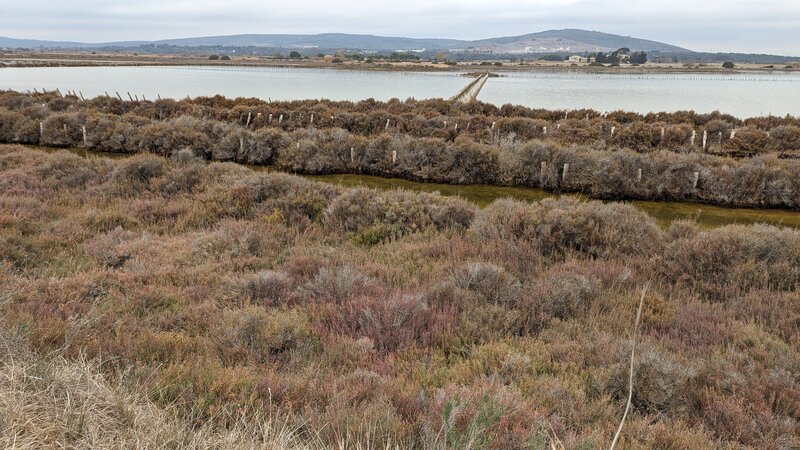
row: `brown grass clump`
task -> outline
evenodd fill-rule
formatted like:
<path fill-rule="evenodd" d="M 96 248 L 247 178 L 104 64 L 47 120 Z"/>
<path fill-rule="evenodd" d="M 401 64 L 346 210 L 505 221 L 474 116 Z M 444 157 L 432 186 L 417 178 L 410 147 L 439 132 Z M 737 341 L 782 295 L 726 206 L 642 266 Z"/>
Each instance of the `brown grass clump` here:
<path fill-rule="evenodd" d="M 0 349 L 0 415 L 3 425 L 0 434 L 0 445 L 6 448 L 31 449 L 63 447 L 76 448 L 173 448 L 206 449 L 244 448 L 251 449 L 303 449 L 316 447 L 312 440 L 301 437 L 301 433 L 286 422 L 263 416 L 259 419 L 242 420 L 234 417 L 235 425 L 227 429 L 218 430 L 206 425 L 195 427 L 177 417 L 173 408 L 163 408 L 154 404 L 142 394 L 130 389 L 124 380 L 110 380 L 105 377 L 96 363 L 83 358 L 70 360 L 58 355 L 45 357 L 33 354 L 18 337 L 4 332 Z"/>

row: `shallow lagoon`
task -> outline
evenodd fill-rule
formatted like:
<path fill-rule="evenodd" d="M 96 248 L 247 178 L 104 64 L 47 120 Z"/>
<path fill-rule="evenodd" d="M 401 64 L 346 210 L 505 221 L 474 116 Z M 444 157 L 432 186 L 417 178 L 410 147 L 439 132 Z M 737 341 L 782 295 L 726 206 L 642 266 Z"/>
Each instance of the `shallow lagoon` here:
<path fill-rule="evenodd" d="M 0 88 L 22 91 L 41 89 L 82 92 L 86 97 L 118 93 L 127 100 L 127 93 L 152 99 L 158 96 L 176 98 L 221 95 L 228 97 L 255 97 L 267 100 L 293 100 L 319 98 L 336 100 L 391 99 L 452 97 L 471 81 L 456 72 L 393 72 L 290 68 L 190 66 L 138 67 L 88 67 L 0 68 Z M 527 72 L 505 72 L 501 78 L 490 78 L 477 99 L 499 105 L 510 103 L 545 109 L 571 109 L 590 108 L 600 111 L 627 110 L 641 113 L 683 110 L 706 112 L 717 110 L 743 118 L 765 115 L 800 115 L 800 73 L 690 74 L 599 74 L 576 72 L 549 73 Z"/>

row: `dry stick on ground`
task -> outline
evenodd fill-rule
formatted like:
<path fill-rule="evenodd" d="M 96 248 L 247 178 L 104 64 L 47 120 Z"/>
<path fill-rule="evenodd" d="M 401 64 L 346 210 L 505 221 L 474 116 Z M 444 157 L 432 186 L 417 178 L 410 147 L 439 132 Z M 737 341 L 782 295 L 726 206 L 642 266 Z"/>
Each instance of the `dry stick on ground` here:
<path fill-rule="evenodd" d="M 555 432 L 551 423 L 551 429 L 549 434 L 548 432 L 548 434 L 550 438 L 550 450 L 565 450 L 565 447 Z"/>
<path fill-rule="evenodd" d="M 614 450 L 619 438 L 632 403 L 634 370 L 635 354 L 636 339 L 645 297 L 647 291 L 649 287 L 649 282 L 643 288 L 637 312 L 633 333 L 631 339 L 631 354 L 630 361 L 629 384 L 629 391 L 625 409 L 619 425 L 611 444 L 610 450 Z"/>

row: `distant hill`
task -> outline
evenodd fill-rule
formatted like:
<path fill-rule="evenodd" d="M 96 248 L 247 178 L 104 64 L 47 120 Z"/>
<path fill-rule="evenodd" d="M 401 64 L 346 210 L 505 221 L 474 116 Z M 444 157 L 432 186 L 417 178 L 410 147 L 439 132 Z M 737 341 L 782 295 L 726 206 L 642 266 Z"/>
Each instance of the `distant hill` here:
<path fill-rule="evenodd" d="M 168 45 L 182 47 L 258 47 L 307 49 L 312 48 L 381 51 L 410 50 L 425 50 L 478 51 L 492 53 L 528 53 L 607 51 L 625 47 L 636 50 L 686 53 L 690 50 L 659 42 L 591 31 L 567 29 L 546 31 L 518 36 L 494 38 L 474 41 L 452 39 L 389 37 L 356 34 L 330 33 L 311 35 L 273 34 L 250 34 L 172 39 L 152 41 L 135 41 L 96 43 L 70 42 L 18 39 L 0 37 L 0 48 L 46 48 L 79 49 L 115 47 L 120 48 L 138 47 L 144 45 Z"/>
<path fill-rule="evenodd" d="M 51 41 L 27 39 L 17 39 L 4 37 L 0 37 L 0 48 L 81 48 L 90 44 L 88 44 L 77 42 L 55 41 Z"/>
<path fill-rule="evenodd" d="M 396 37 L 335 33 L 326 33 L 313 35 L 269 34 L 253 34 L 174 39 L 155 41 L 154 44 L 160 44 L 180 46 L 228 46 L 245 47 L 249 46 L 283 48 L 336 48 L 352 50 L 372 50 L 376 51 L 387 50 L 447 49 L 463 47 L 466 41 L 462 41 L 451 39 L 428 39 Z"/>
<path fill-rule="evenodd" d="M 148 41 L 125 41 L 105 43 L 91 43 L 64 41 L 56 41 L 25 39 L 17 39 L 0 36 L 0 48 L 24 48 L 37 49 L 41 48 L 50 49 L 89 49 L 96 48 L 117 47 L 121 48 L 136 47 L 151 43 Z"/>
<path fill-rule="evenodd" d="M 686 53 L 692 51 L 676 46 L 655 41 L 586 30 L 572 29 L 553 30 L 517 36 L 487 39 L 473 42 L 472 45 L 493 52 L 507 53 L 524 52 L 582 52 L 611 51 L 621 48 L 626 47 L 633 51 L 656 51 L 664 53 L 673 52 Z"/>

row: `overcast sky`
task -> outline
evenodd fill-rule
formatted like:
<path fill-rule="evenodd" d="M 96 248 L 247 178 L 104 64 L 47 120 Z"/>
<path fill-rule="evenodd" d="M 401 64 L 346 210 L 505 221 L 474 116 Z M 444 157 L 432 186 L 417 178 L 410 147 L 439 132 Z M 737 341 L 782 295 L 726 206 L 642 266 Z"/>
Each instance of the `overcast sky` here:
<path fill-rule="evenodd" d="M 768 53 L 800 56 L 800 0 L 436 0 L 398 0 L 394 1 L 358 0 L 225 0 L 0 0 L 0 35 L 8 37 L 93 42 L 125 40 L 153 40 L 170 38 L 247 33 L 302 33 L 342 32 L 415 37 L 439 37 L 473 39 L 524 34 L 548 29 L 579 28 L 656 40 L 700 51 L 720 52 L 724 51 Z"/>

